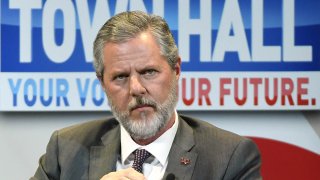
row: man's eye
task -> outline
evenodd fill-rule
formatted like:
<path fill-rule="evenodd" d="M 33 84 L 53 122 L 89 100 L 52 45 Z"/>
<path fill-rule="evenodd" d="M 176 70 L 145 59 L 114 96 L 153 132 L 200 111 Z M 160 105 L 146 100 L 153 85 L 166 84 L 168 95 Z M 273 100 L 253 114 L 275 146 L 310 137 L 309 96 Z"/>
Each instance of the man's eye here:
<path fill-rule="evenodd" d="M 153 69 L 149 69 L 151 70 L 147 70 L 142 74 L 149 76 L 155 75 L 157 71 Z"/>
<path fill-rule="evenodd" d="M 114 77 L 114 80 L 123 80 L 128 76 L 124 75 L 118 75 Z"/>

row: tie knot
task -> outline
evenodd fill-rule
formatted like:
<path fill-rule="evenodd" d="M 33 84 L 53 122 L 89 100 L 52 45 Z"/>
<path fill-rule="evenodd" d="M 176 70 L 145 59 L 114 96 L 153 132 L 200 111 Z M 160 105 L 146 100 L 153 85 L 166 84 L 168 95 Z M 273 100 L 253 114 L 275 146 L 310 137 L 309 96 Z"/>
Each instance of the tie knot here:
<path fill-rule="evenodd" d="M 133 165 L 132 167 L 137 171 L 141 173 L 142 173 L 142 166 L 145 160 L 149 157 L 150 157 L 151 154 L 147 151 L 143 149 L 138 149 L 134 151 L 134 156 L 135 154 Z"/>

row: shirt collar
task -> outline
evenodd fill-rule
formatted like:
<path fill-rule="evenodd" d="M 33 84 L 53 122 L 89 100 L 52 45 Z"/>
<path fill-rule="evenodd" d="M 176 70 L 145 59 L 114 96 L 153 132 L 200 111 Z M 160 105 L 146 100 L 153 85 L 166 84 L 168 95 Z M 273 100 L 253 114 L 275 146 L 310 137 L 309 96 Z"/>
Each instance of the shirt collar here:
<path fill-rule="evenodd" d="M 121 163 L 124 164 L 125 160 L 129 157 L 131 153 L 137 149 L 145 149 L 149 152 L 164 166 L 167 160 L 168 155 L 170 151 L 172 144 L 178 128 L 178 115 L 176 111 L 175 112 L 175 120 L 173 126 L 169 129 L 153 142 L 145 146 L 142 146 L 134 142 L 129 134 L 122 125 L 119 126 L 121 126 L 120 130 L 121 136 Z"/>

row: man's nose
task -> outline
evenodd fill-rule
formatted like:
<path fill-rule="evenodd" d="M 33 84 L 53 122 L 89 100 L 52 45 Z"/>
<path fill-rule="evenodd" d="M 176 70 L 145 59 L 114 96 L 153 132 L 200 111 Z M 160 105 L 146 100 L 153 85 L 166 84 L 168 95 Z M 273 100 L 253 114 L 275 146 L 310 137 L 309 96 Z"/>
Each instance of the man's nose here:
<path fill-rule="evenodd" d="M 130 95 L 135 96 L 140 96 L 145 94 L 146 93 L 146 89 L 137 76 L 134 75 L 130 77 Z"/>

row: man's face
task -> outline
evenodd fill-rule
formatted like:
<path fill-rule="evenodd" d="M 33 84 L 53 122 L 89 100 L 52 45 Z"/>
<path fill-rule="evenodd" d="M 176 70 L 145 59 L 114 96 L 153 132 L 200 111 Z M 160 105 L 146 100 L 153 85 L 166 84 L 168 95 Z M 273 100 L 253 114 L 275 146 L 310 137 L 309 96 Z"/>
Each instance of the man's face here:
<path fill-rule="evenodd" d="M 144 139 L 152 137 L 160 130 L 165 127 L 167 123 L 170 119 L 174 118 L 173 114 L 177 99 L 177 93 L 176 89 L 180 73 L 180 61 L 173 71 L 166 59 L 160 55 L 160 50 L 153 37 L 149 32 L 144 32 L 135 38 L 121 44 L 107 43 L 104 48 L 104 70 L 102 87 L 104 86 L 112 112 L 123 125 L 133 138 L 138 139 Z"/>

